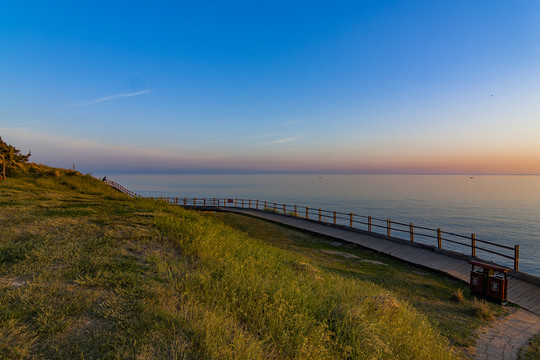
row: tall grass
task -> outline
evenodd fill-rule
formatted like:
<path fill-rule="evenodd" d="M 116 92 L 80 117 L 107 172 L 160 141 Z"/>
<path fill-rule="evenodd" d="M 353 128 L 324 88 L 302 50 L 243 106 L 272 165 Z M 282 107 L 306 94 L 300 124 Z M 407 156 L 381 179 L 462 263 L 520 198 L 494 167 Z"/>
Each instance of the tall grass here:
<path fill-rule="evenodd" d="M 155 224 L 185 257 L 190 266 L 182 272 L 181 292 L 183 299 L 190 303 L 196 299 L 197 304 L 213 314 L 217 313 L 226 318 L 231 336 L 240 336 L 265 354 L 272 354 L 280 358 L 308 358 L 317 359 L 354 358 L 408 359 L 413 358 L 451 358 L 446 341 L 436 334 L 423 316 L 382 288 L 369 282 L 358 281 L 325 271 L 310 264 L 309 259 L 269 245 L 240 233 L 210 219 L 188 213 L 156 217 Z M 205 340 L 200 343 L 211 354 L 231 352 L 227 343 L 209 343 Z"/>
<path fill-rule="evenodd" d="M 55 172 L 10 179 L 0 184 L 0 358 L 94 358 L 263 359 L 451 359 L 456 357 L 448 342 L 429 322 L 426 317 L 389 290 L 370 281 L 359 280 L 320 266 L 307 256 L 278 247 L 234 229 L 217 220 L 165 204 L 141 199 L 130 199 L 113 191 L 101 182 L 88 176 Z"/>

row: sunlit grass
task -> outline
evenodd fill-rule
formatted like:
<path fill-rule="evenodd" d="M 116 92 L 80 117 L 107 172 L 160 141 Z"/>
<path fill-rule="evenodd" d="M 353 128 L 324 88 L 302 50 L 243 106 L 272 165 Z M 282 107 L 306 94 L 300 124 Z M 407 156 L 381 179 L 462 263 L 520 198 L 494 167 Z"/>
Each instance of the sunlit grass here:
<path fill-rule="evenodd" d="M 365 359 L 451 359 L 457 357 L 441 327 L 420 305 L 421 301 L 408 299 L 394 282 L 384 281 L 386 268 L 401 265 L 368 263 L 352 268 L 347 261 L 328 254 L 297 251 L 295 241 L 276 231 L 276 242 L 234 229 L 217 219 L 149 200 L 133 200 L 114 191 L 91 176 L 48 171 L 5 181 L 0 186 L 0 358 L 86 358 L 273 359 Z M 329 247 L 305 238 L 308 250 Z M 427 279 L 426 292 L 436 293 L 440 290 Z M 436 306 L 440 312 L 447 305 L 429 304 L 431 296 L 424 306 Z M 450 301 L 454 288 L 449 285 L 445 296 Z M 405 278 L 421 279 L 408 273 Z"/>
<path fill-rule="evenodd" d="M 398 298 L 405 301 L 427 317 L 432 325 L 455 346 L 465 349 L 475 343 L 475 329 L 484 325 L 495 315 L 501 315 L 507 312 L 502 307 L 483 301 L 476 300 L 471 296 L 466 284 L 443 275 L 413 266 L 352 244 L 343 243 L 330 238 L 300 231 L 259 219 L 243 215 L 228 213 L 216 213 L 214 217 L 254 237 L 294 252 L 300 253 L 322 269 L 348 277 L 368 281 L 379 285 L 393 294 Z M 479 306 L 490 316 L 486 317 L 479 313 Z"/>

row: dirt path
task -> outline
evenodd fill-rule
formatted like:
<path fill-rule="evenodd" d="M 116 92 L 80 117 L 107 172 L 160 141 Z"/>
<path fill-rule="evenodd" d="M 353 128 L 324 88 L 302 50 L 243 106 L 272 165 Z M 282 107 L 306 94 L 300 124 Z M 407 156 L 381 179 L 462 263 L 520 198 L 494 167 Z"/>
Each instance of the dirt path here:
<path fill-rule="evenodd" d="M 509 308 L 510 314 L 503 318 L 497 320 L 488 327 L 480 329 L 479 338 L 477 342 L 475 359 L 486 360 L 516 360 L 519 349 L 526 344 L 530 338 L 536 334 L 540 333 L 540 316 L 521 308 Z"/>

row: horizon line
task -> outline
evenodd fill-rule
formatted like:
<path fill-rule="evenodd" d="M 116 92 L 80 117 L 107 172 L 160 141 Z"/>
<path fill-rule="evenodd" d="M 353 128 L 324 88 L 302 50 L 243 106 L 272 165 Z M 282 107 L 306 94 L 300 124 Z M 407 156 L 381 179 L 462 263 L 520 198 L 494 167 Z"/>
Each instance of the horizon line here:
<path fill-rule="evenodd" d="M 90 174 L 95 173 L 101 175 L 111 174 L 116 175 L 382 175 L 397 176 L 401 175 L 408 176 L 540 176 L 540 173 L 453 173 L 435 172 L 431 173 L 411 172 L 374 172 L 320 171 L 296 171 L 252 170 L 242 170 L 238 171 L 232 170 L 225 170 L 221 171 L 215 170 L 196 170 L 174 171 L 108 171 L 98 170 L 87 172 Z"/>

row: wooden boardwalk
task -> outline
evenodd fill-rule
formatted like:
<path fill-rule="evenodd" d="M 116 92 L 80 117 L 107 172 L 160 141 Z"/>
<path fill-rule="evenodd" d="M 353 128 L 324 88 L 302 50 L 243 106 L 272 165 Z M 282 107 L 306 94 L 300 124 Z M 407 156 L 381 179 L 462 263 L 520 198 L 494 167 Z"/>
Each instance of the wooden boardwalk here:
<path fill-rule="evenodd" d="M 424 247 L 412 246 L 407 241 L 396 241 L 377 234 L 372 235 L 326 225 L 294 216 L 287 216 L 258 210 L 228 207 L 223 207 L 215 210 L 226 211 L 249 215 L 292 227 L 356 244 L 369 249 L 403 260 L 407 262 L 441 272 L 468 283 L 470 275 L 471 266 L 465 258 L 452 256 L 445 252 L 438 252 Z M 520 280 L 510 274 L 508 286 L 508 300 L 540 316 L 540 279 L 531 276 L 529 281 Z"/>

